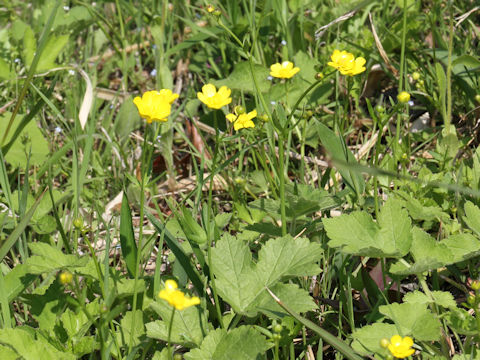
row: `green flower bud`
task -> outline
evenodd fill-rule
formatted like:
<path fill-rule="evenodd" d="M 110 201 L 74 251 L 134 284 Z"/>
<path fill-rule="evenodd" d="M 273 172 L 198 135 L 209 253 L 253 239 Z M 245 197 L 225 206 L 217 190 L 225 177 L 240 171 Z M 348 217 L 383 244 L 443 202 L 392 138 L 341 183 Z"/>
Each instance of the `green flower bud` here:
<path fill-rule="evenodd" d="M 477 292 L 480 290 L 480 281 L 476 280 L 472 282 L 471 287 L 471 288 Z"/>
<path fill-rule="evenodd" d="M 387 348 L 390 343 L 390 342 L 387 338 L 383 338 L 380 340 L 380 344 L 382 348 Z"/>
<path fill-rule="evenodd" d="M 477 94 L 475 97 L 475 101 L 478 103 L 480 103 L 480 94 Z"/>
<path fill-rule="evenodd" d="M 404 104 L 409 102 L 410 100 L 410 94 L 408 92 L 404 91 L 403 91 L 398 94 L 397 98 L 399 102 Z"/>
<path fill-rule="evenodd" d="M 73 220 L 73 225 L 76 229 L 80 229 L 79 230 L 83 228 L 83 219 L 81 217 L 77 217 L 77 218 Z"/>
<path fill-rule="evenodd" d="M 417 81 L 418 80 L 419 80 L 421 76 L 420 73 L 416 72 L 415 71 L 412 75 L 413 80 Z"/>
<path fill-rule="evenodd" d="M 318 72 L 315 76 L 315 79 L 318 80 L 322 80 L 324 78 L 324 74 L 322 72 Z"/>
<path fill-rule="evenodd" d="M 236 107 L 235 105 L 234 111 L 236 115 L 240 115 L 245 113 L 246 111 L 245 107 L 241 106 L 242 105 L 237 105 Z"/>
<path fill-rule="evenodd" d="M 273 331 L 276 333 L 281 333 L 283 329 L 283 326 L 280 324 L 275 324 L 273 327 Z"/>
<path fill-rule="evenodd" d="M 68 271 L 62 271 L 59 276 L 59 280 L 62 285 L 66 285 L 72 282 L 73 278 L 73 274 Z"/>

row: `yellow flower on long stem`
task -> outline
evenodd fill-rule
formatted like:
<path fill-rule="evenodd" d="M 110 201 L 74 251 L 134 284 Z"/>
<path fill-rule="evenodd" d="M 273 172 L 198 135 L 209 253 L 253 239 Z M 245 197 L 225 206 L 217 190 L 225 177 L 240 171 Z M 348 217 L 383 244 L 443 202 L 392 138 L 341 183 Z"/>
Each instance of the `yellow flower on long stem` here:
<path fill-rule="evenodd" d="M 287 61 L 285 61 L 281 63 L 276 63 L 270 66 L 270 75 L 277 78 L 284 78 L 286 79 L 291 78 L 297 73 L 300 71 L 300 67 L 294 67 L 294 63 Z"/>
<path fill-rule="evenodd" d="M 353 76 L 362 73 L 367 69 L 364 66 L 366 61 L 363 57 L 359 57 L 355 58 L 353 54 L 346 51 L 340 51 L 336 49 L 331 56 L 331 60 L 328 65 L 337 69 L 343 75 Z"/>
<path fill-rule="evenodd" d="M 228 120 L 233 123 L 235 131 L 236 130 L 237 131 L 243 128 L 251 128 L 255 127 L 255 123 L 251 120 L 257 116 L 257 112 L 258 111 L 254 110 L 248 113 L 243 113 L 238 115 L 230 113 L 226 115 L 227 120 Z"/>
<path fill-rule="evenodd" d="M 212 84 L 207 84 L 202 87 L 202 92 L 198 92 L 197 95 L 198 99 L 204 103 L 208 107 L 214 109 L 219 109 L 226 105 L 230 104 L 232 100 L 231 96 L 230 98 L 231 91 L 228 87 L 224 86 L 219 88 L 218 93 L 216 87 Z"/>
<path fill-rule="evenodd" d="M 414 343 L 412 338 L 408 336 L 402 337 L 398 335 L 392 336 L 388 345 L 388 349 L 393 356 L 397 358 L 402 359 L 408 357 L 416 351 L 412 347 Z"/>
<path fill-rule="evenodd" d="M 136 96 L 133 101 L 136 106 L 137 106 L 140 116 L 145 119 L 149 123 L 154 121 L 163 122 L 167 121 L 167 119 L 171 112 L 171 105 L 175 99 L 180 95 L 176 94 L 173 94 L 171 90 L 167 89 L 163 89 L 159 91 L 148 91 L 144 93 L 142 97 Z"/>
<path fill-rule="evenodd" d="M 173 280 L 169 280 L 165 281 L 165 288 L 159 292 L 159 297 L 167 301 L 173 307 L 178 310 L 182 310 L 188 307 L 200 304 L 200 300 L 197 296 L 192 297 L 186 296 L 182 291 L 178 290 L 178 284 Z"/>

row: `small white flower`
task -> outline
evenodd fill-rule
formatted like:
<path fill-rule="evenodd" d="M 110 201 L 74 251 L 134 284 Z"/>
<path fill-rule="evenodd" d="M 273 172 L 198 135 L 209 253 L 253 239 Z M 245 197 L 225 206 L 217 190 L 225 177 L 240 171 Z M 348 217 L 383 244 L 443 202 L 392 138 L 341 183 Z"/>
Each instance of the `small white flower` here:
<path fill-rule="evenodd" d="M 156 137 L 158 138 L 156 138 L 159 143 L 162 137 L 160 134 L 159 136 Z"/>
<path fill-rule="evenodd" d="M 270 105 L 276 105 L 276 102 L 274 101 L 269 102 L 272 104 Z"/>
<path fill-rule="evenodd" d="M 272 76 L 268 76 L 267 79 L 267 80 L 272 81 L 273 79 L 273 77 Z"/>
<path fill-rule="evenodd" d="M 69 69 L 71 70 L 68 70 L 68 73 L 71 75 L 75 75 L 75 71 L 73 69 Z"/>
<path fill-rule="evenodd" d="M 155 45 L 156 44 L 152 45 L 152 49 L 154 49 L 154 50 L 158 47 Z"/>
<path fill-rule="evenodd" d="M 69 11 L 70 9 L 70 7 L 68 6 L 63 6 L 64 11 Z"/>
<path fill-rule="evenodd" d="M 157 71 L 158 70 L 154 69 L 150 72 L 150 76 L 155 77 L 157 75 Z"/>
<path fill-rule="evenodd" d="M 92 2 L 91 4 L 92 6 L 96 6 L 98 4 L 96 2 Z"/>
<path fill-rule="evenodd" d="M 21 59 L 19 58 L 17 58 L 13 61 L 16 63 L 20 63 Z"/>
<path fill-rule="evenodd" d="M 415 105 L 414 104 L 414 103 L 411 99 L 409 102 L 408 100 L 408 105 L 411 106 Z"/>
<path fill-rule="evenodd" d="M 54 130 L 55 134 L 58 134 L 62 132 L 62 130 L 58 125 Z"/>
<path fill-rule="evenodd" d="M 281 45 L 285 46 L 286 44 L 287 46 L 287 42 L 284 40 L 282 40 L 281 43 Z"/>

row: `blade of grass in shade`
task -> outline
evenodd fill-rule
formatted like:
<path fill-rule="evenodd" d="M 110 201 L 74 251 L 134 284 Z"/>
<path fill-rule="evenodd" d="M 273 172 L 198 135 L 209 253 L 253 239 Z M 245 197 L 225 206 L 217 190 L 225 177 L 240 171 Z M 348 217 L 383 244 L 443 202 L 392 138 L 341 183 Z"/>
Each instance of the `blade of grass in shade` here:
<path fill-rule="evenodd" d="M 47 190 L 46 188 L 29 210 L 24 216 L 17 226 L 3 244 L 0 248 L 0 262 L 2 262 L 4 258 L 10 249 L 15 243 L 29 224 L 29 222 L 44 195 Z"/>
<path fill-rule="evenodd" d="M 127 270 L 130 276 L 134 278 L 136 274 L 138 269 L 136 267 L 137 251 L 138 251 L 134 235 L 131 212 L 126 195 L 124 191 L 121 208 L 120 225 L 120 239 L 122 254 L 126 264 Z"/>
<path fill-rule="evenodd" d="M 311 321 L 301 316 L 292 310 L 279 299 L 270 289 L 266 288 L 266 289 L 275 301 L 286 311 L 298 321 L 305 326 L 315 332 L 324 340 L 330 344 L 340 352 L 347 358 L 351 360 L 362 360 L 362 357 L 356 354 L 354 350 L 347 344 L 342 340 L 333 335 L 327 331 L 323 329 Z"/>
<path fill-rule="evenodd" d="M 8 152 L 17 138 L 28 123 L 32 120 L 44 105 L 44 99 L 37 101 L 33 108 L 21 119 L 20 123 L 15 130 L 10 140 L 7 144 L 2 147 L 2 151 L 5 157 Z M 54 78 L 50 86 L 45 95 L 41 94 L 46 98 L 50 97 L 57 82 L 57 78 Z"/>
<path fill-rule="evenodd" d="M 203 283 L 199 275 L 192 265 L 189 258 L 185 253 L 183 249 L 177 240 L 173 236 L 157 218 L 146 209 L 145 213 L 150 222 L 152 223 L 159 234 L 164 233 L 164 239 L 166 243 L 169 248 L 174 254 L 176 258 L 179 262 L 187 275 L 192 282 L 197 291 L 200 296 L 204 296 L 204 290 Z"/>
<path fill-rule="evenodd" d="M 40 38 L 38 47 L 32 62 L 30 66 L 28 74 L 23 86 L 16 104 L 11 116 L 5 132 L 0 142 L 0 146 L 3 146 L 7 137 L 14 120 L 20 109 L 20 107 L 26 95 L 37 66 L 46 44 L 48 39 L 57 10 L 60 4 L 60 0 L 57 0 L 54 5 L 50 14 L 48 20 L 43 29 Z"/>
<path fill-rule="evenodd" d="M 11 315 L 7 295 L 5 291 L 1 291 L 0 294 L 0 301 L 2 320 L 2 325 L 1 323 L 2 328 L 11 328 Z M 0 287 L 1 289 L 5 289 L 4 277 L 2 272 L 0 270 Z"/>

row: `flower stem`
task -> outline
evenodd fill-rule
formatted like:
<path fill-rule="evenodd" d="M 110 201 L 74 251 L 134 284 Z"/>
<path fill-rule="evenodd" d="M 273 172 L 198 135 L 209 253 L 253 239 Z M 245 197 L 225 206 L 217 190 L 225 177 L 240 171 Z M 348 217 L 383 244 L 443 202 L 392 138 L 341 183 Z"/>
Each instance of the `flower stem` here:
<path fill-rule="evenodd" d="M 171 334 L 173 326 L 173 322 L 175 313 L 175 307 L 173 307 L 169 325 L 168 332 L 167 344 L 168 358 L 169 360 L 172 358 L 171 345 Z"/>
<path fill-rule="evenodd" d="M 285 192 L 285 185 L 284 162 L 284 139 L 283 132 L 279 130 L 278 134 L 279 164 L 279 173 L 280 183 L 279 187 L 280 197 L 281 222 L 282 230 L 282 236 L 285 236 L 287 233 L 286 215 Z"/>
<path fill-rule="evenodd" d="M 212 235 L 210 223 L 213 217 L 212 200 L 213 194 L 212 196 L 213 189 L 214 177 L 216 170 L 217 160 L 220 143 L 220 135 L 218 125 L 217 113 L 215 112 L 213 113 L 214 119 L 215 137 L 215 141 L 214 152 L 212 160 L 212 165 L 210 173 L 210 180 L 208 197 L 207 202 L 207 223 L 205 224 L 207 232 L 208 245 L 207 250 L 207 255 L 209 270 L 211 287 L 214 298 L 215 306 L 217 313 L 218 320 L 222 329 L 224 325 L 218 297 L 216 289 L 215 280 L 212 271 L 212 266 L 211 251 L 213 242 L 213 238 L 215 235 L 215 231 Z"/>

